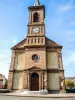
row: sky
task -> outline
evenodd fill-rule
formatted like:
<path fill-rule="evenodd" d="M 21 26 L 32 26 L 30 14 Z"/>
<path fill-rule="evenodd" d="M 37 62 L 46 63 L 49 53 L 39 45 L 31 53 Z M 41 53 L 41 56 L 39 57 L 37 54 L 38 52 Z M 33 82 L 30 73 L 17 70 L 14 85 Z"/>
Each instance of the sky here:
<path fill-rule="evenodd" d="M 46 11 L 46 16 L 45 20 L 46 28 L 46 36 L 63 46 L 62 53 L 63 63 L 63 67 L 65 71 L 65 77 L 74 77 L 75 75 L 75 0 L 40 0 L 40 3 L 43 5 L 45 5 Z M 10 66 L 11 58 L 11 47 L 12 47 L 25 38 L 27 34 L 27 27 L 29 14 L 28 9 L 29 6 L 33 6 L 34 4 L 34 0 L 0 0 L 0 73 L 1 73 L 6 76 L 7 79 L 8 77 L 8 71 Z"/>

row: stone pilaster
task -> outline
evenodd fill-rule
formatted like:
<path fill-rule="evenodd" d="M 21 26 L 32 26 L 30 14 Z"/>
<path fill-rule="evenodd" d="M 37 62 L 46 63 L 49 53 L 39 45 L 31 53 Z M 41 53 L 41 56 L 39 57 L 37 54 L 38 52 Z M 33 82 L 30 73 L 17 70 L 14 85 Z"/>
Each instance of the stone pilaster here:
<path fill-rule="evenodd" d="M 10 89 L 10 91 L 13 87 L 13 72 L 9 72 L 8 81 L 8 89 Z"/>
<path fill-rule="evenodd" d="M 27 89 L 26 90 L 28 89 L 27 82 L 27 73 L 25 71 L 23 74 L 23 89 Z"/>
<path fill-rule="evenodd" d="M 14 69 L 15 57 L 15 52 L 16 51 L 12 50 L 12 55 L 11 59 L 10 70 L 13 70 Z"/>
<path fill-rule="evenodd" d="M 62 49 L 58 50 L 58 58 L 59 70 L 60 82 L 60 89 L 63 90 L 65 89 L 65 80 L 64 73 L 62 60 L 62 55 L 61 50 Z"/>
<path fill-rule="evenodd" d="M 42 89 L 44 89 L 44 73 L 43 72 L 41 73 L 42 77 Z"/>
<path fill-rule="evenodd" d="M 42 86 L 42 76 L 40 72 L 39 74 L 39 90 L 41 90 Z"/>
<path fill-rule="evenodd" d="M 29 91 L 30 89 L 30 73 L 28 71 L 27 76 L 27 82 L 28 86 L 27 87 Z"/>
<path fill-rule="evenodd" d="M 8 89 L 12 89 L 13 87 L 13 75 L 14 71 L 13 73 L 14 68 L 15 58 L 15 52 L 16 51 L 12 50 L 12 54 L 10 67 L 8 79 Z"/>
<path fill-rule="evenodd" d="M 47 90 L 47 72 L 45 72 L 44 75 L 44 89 Z"/>

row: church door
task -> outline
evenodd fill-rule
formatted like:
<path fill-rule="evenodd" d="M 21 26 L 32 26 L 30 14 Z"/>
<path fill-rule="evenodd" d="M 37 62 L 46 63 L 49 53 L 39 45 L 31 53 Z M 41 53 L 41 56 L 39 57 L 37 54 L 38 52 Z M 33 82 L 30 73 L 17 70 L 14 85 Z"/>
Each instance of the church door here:
<path fill-rule="evenodd" d="M 39 75 L 37 73 L 33 73 L 31 76 L 31 91 L 39 91 Z"/>

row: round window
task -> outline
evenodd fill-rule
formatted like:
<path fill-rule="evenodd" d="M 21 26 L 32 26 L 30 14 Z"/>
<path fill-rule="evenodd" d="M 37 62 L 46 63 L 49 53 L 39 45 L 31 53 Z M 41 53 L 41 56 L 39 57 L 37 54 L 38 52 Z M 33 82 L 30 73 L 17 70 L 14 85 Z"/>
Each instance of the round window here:
<path fill-rule="evenodd" d="M 34 54 L 32 57 L 32 60 L 37 61 L 39 59 L 38 55 Z"/>

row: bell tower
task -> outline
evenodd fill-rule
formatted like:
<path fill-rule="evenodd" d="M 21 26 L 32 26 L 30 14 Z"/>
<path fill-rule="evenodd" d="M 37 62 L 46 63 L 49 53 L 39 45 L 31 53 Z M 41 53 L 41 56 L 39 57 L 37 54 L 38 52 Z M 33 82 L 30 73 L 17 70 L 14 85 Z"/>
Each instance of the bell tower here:
<path fill-rule="evenodd" d="M 27 37 L 30 39 L 28 40 L 30 43 L 30 40 L 32 45 L 33 43 L 32 42 L 34 41 L 35 43 L 34 44 L 37 45 L 35 44 L 40 45 L 45 45 L 45 26 L 44 22 L 45 14 L 45 6 L 44 5 L 40 5 L 40 4 L 39 0 L 35 0 L 34 6 L 32 6 L 28 7 L 29 13 L 29 17 L 28 30 Z M 35 40 L 34 40 L 33 39 L 34 36 Z M 37 42 L 37 43 L 36 44 L 36 42 Z"/>

